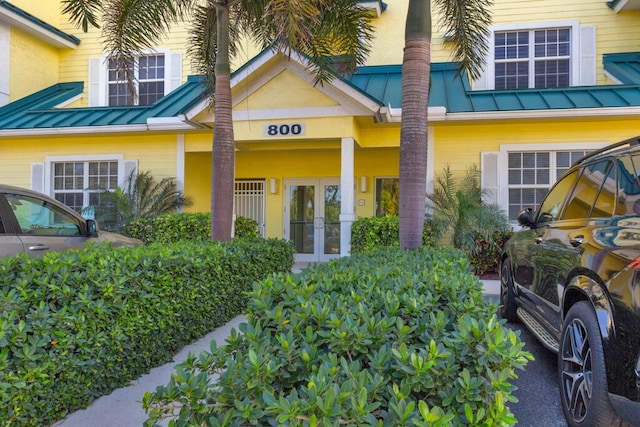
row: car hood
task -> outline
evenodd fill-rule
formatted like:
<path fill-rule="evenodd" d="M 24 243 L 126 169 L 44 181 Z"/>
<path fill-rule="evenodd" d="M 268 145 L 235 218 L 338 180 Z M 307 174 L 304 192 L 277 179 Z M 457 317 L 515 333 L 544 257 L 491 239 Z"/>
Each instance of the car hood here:
<path fill-rule="evenodd" d="M 102 231 L 100 230 L 98 240 L 100 242 L 110 242 L 112 247 L 129 246 L 139 246 L 145 244 L 140 240 L 125 236 L 117 233 Z"/>

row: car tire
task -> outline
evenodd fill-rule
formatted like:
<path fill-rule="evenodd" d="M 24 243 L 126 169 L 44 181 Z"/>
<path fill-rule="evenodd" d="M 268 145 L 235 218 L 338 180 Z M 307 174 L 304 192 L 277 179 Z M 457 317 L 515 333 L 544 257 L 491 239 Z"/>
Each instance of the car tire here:
<path fill-rule="evenodd" d="M 510 260 L 506 259 L 502 262 L 500 278 L 500 316 L 510 322 L 519 322 L 519 319 L 517 315 L 517 306 L 515 302 L 515 291 L 509 261 Z"/>
<path fill-rule="evenodd" d="M 607 378 L 601 334 L 592 305 L 586 301 L 580 301 L 570 308 L 563 322 L 558 357 L 558 366 L 560 386 L 561 402 L 565 418 L 569 426 L 608 426 L 621 425 L 620 421 L 615 414 L 608 395 Z"/>

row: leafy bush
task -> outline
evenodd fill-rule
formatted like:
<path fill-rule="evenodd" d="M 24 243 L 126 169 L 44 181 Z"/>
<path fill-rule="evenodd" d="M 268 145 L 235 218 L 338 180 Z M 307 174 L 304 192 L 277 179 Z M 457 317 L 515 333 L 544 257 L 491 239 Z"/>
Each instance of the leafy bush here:
<path fill-rule="evenodd" d="M 197 241 L 206 241 L 211 240 L 211 218 L 209 213 L 177 213 L 160 215 L 152 218 L 146 218 L 133 221 L 124 229 L 124 233 L 129 236 L 137 238 L 146 243 L 174 243 L 182 240 Z M 252 219 L 238 216 L 235 221 L 234 227 L 235 231 L 235 237 L 259 237 L 258 223 Z"/>
<path fill-rule="evenodd" d="M 247 294 L 255 280 L 261 280 L 271 273 L 290 271 L 293 265 L 293 248 L 283 240 L 239 239 L 225 244 L 204 242 L 115 249 L 103 246 L 92 246 L 82 250 L 47 254 L 37 260 L 22 256 L 0 259 L 0 420 L 6 425 L 47 425 L 73 411 L 86 406 L 92 400 L 128 383 L 158 364 L 169 361 L 177 350 L 239 314 L 246 308 Z"/>
<path fill-rule="evenodd" d="M 478 241 L 479 249 L 477 253 L 469 255 L 471 264 L 476 274 L 495 273 L 499 273 L 501 255 L 502 255 L 504 245 L 509 239 L 513 235 L 513 231 L 496 231 L 488 238 L 482 238 L 478 237 Z"/>
<path fill-rule="evenodd" d="M 357 254 L 385 247 L 399 247 L 399 220 L 398 216 L 386 215 L 388 216 L 359 218 L 352 224 L 351 247 L 351 254 Z M 423 245 L 433 245 L 432 227 L 430 221 L 425 221 L 423 233 Z"/>
<path fill-rule="evenodd" d="M 497 205 L 484 202 L 482 198 L 484 193 L 480 186 L 480 172 L 476 165 L 471 165 L 466 171 L 464 177 L 458 180 L 454 179 L 448 166 L 443 170 L 442 174 L 436 177 L 434 193 L 429 195 L 429 199 L 433 202 L 433 229 L 436 236 L 441 237 L 450 232 L 451 244 L 455 247 L 461 249 L 471 256 L 479 254 L 481 247 L 481 242 L 486 240 L 493 246 L 493 237 L 496 232 L 506 232 L 510 229 L 506 213 Z"/>
<path fill-rule="evenodd" d="M 148 426 L 167 416 L 173 417 L 176 426 L 197 425 L 285 425 L 294 426 L 383 425 L 387 426 L 476 425 L 511 425 L 517 423 L 506 403 L 512 401 L 514 370 L 523 368 L 531 356 L 522 350 L 523 344 L 516 333 L 504 327 L 495 315 L 497 307 L 484 301 L 481 283 L 471 273 L 468 261 L 462 252 L 451 248 L 425 248 L 414 251 L 391 249 L 353 256 L 303 270 L 301 274 L 272 276 L 254 287 L 248 309 L 248 322 L 232 333 L 223 348 L 211 342 L 211 351 L 189 356 L 186 362 L 178 366 L 169 384 L 145 395 L 143 404 L 149 416 Z"/>
<path fill-rule="evenodd" d="M 237 216 L 234 223 L 234 233 L 235 237 L 251 237 L 255 238 L 260 237 L 259 225 L 258 222 L 253 219 L 239 216 Z"/>

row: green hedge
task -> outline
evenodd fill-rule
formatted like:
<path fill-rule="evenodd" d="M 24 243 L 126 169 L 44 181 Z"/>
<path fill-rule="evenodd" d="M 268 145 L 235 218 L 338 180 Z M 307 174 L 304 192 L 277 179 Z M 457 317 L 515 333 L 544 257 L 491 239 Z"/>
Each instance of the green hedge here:
<path fill-rule="evenodd" d="M 71 412 L 84 407 L 94 399 L 128 383 L 153 367 L 170 360 L 176 351 L 242 312 L 246 308 L 247 294 L 255 280 L 264 279 L 269 273 L 290 271 L 293 265 L 293 250 L 287 242 L 281 240 L 239 239 L 226 244 L 207 242 L 113 249 L 105 246 L 95 246 L 79 251 L 48 253 L 43 258 L 31 259 L 24 256 L 0 259 L 0 419 L 7 425 L 47 425 Z"/>
<path fill-rule="evenodd" d="M 207 241 L 211 239 L 211 217 L 209 213 L 175 213 L 173 214 L 165 214 L 150 218 L 145 218 L 133 221 L 127 225 L 123 231 L 127 235 L 139 239 L 146 243 L 174 243 L 182 240 L 197 241 Z M 235 237 L 259 237 L 258 223 L 253 219 L 237 216 L 234 225 Z"/>
<path fill-rule="evenodd" d="M 514 425 L 516 421 L 506 404 L 513 401 L 515 369 L 522 369 L 532 356 L 522 350 L 524 345 L 515 332 L 508 329 L 496 318 L 496 305 L 485 302 L 481 284 L 472 274 L 466 256 L 455 249 L 426 247 L 415 251 L 388 249 L 341 259 L 306 269 L 299 274 L 274 276 L 255 286 L 249 303 L 248 322 L 240 326 L 242 334 L 232 333 L 226 346 L 218 347 L 212 342 L 211 351 L 189 356 L 186 362 L 177 368 L 169 384 L 145 395 L 143 404 L 150 418 L 145 425 L 150 426 L 165 416 L 173 414 L 176 426 L 199 425 L 265 425 L 314 426 L 365 425 L 369 426 Z"/>
<path fill-rule="evenodd" d="M 351 254 L 357 254 L 383 247 L 399 247 L 399 220 L 398 216 L 389 216 L 359 218 L 352 224 L 351 247 Z M 425 221 L 423 232 L 423 245 L 430 246 L 434 244 L 434 238 L 430 221 Z"/>

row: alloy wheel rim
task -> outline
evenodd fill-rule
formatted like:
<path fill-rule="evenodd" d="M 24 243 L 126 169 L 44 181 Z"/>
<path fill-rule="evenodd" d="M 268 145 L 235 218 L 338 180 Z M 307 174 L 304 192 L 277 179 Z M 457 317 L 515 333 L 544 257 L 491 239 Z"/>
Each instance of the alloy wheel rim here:
<path fill-rule="evenodd" d="M 592 352 L 587 333 L 587 329 L 580 319 L 573 319 L 568 326 L 562 344 L 562 390 L 568 411 L 575 422 L 581 422 L 586 418 L 591 400 L 593 387 Z"/>
<path fill-rule="evenodd" d="M 504 313 L 505 307 L 507 300 L 508 286 L 508 268 L 504 264 L 502 268 L 502 273 L 500 279 L 501 284 L 500 291 L 500 295 L 501 309 Z"/>

